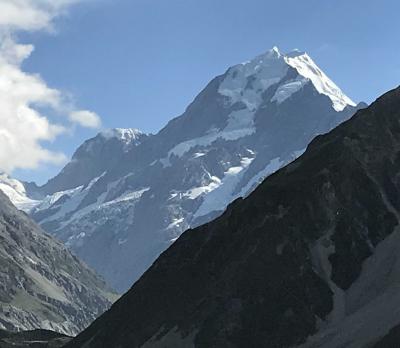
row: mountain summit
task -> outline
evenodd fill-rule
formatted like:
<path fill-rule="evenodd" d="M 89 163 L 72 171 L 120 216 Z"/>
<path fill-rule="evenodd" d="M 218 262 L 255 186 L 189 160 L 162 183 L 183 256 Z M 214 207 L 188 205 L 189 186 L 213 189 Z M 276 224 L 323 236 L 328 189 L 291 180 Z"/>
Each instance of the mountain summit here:
<path fill-rule="evenodd" d="M 123 291 L 130 287 L 163 251 L 177 239 L 183 231 L 209 221 L 222 213 L 228 204 L 237 198 L 247 196 L 264 178 L 301 155 L 314 137 L 327 132 L 353 115 L 357 107 L 315 64 L 307 54 L 295 51 L 285 55 L 275 48 L 248 62 L 231 67 L 223 74 L 213 79 L 180 116 L 172 120 L 156 135 L 144 135 L 137 131 L 113 131 L 102 133 L 87 141 L 76 151 L 71 162 L 54 178 L 38 190 L 47 196 L 31 212 L 32 216 L 46 230 L 64 241 L 74 252 L 106 278 L 114 288 Z"/>
<path fill-rule="evenodd" d="M 276 46 L 265 53 L 248 62 L 233 67 L 228 70 L 228 74 L 224 80 L 219 90 L 221 94 L 228 96 L 234 101 L 243 101 L 250 109 L 255 108 L 260 104 L 263 99 L 262 95 L 271 86 L 283 80 L 292 69 L 296 70 L 295 76 L 281 84 L 272 97 L 270 101 L 275 101 L 279 104 L 301 89 L 306 84 L 311 83 L 319 93 L 327 96 L 332 102 L 333 108 L 337 111 L 341 111 L 348 106 L 356 106 L 356 104 L 342 92 L 336 84 L 331 81 L 306 53 L 298 50 L 294 50 L 286 54 L 282 54 Z M 255 82 L 252 88 L 248 88 L 249 79 Z"/>

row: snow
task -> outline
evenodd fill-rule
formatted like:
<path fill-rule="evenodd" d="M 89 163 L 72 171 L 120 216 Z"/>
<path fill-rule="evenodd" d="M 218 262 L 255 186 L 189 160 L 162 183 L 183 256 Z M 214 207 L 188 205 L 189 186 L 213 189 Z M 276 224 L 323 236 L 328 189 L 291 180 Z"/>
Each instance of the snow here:
<path fill-rule="evenodd" d="M 207 154 L 200 152 L 198 152 L 194 154 L 193 157 L 193 158 L 197 158 L 205 156 Z"/>
<path fill-rule="evenodd" d="M 235 111 L 231 113 L 228 119 L 228 124 L 224 129 L 222 133 L 221 137 L 227 140 L 232 140 L 226 138 L 226 135 L 236 131 L 236 135 L 240 131 L 240 137 L 253 134 L 255 132 L 254 121 L 254 112 L 250 112 L 250 111 L 246 109 Z"/>
<path fill-rule="evenodd" d="M 38 264 L 38 262 L 29 257 L 25 255 L 25 259 L 27 259 L 31 264 L 36 265 Z"/>
<path fill-rule="evenodd" d="M 201 137 L 195 138 L 178 144 L 171 149 L 168 153 L 167 157 L 160 159 L 160 163 L 165 167 L 171 166 L 170 157 L 173 155 L 179 157 L 181 157 L 195 147 L 205 147 L 211 145 L 215 140 L 222 139 L 230 141 L 238 139 L 251 134 L 255 132 L 255 128 L 253 126 L 253 120 L 247 120 L 247 127 L 243 128 L 240 127 L 239 123 L 243 124 L 246 122 L 235 119 L 231 121 L 223 131 L 220 131 L 213 129 L 207 134 Z"/>
<path fill-rule="evenodd" d="M 270 161 L 266 167 L 258 173 L 247 183 L 245 187 L 243 187 L 239 194 L 239 197 L 244 197 L 248 195 L 262 180 L 279 169 L 285 164 L 282 160 L 281 162 L 279 158 L 274 158 L 274 159 Z"/>
<path fill-rule="evenodd" d="M 310 57 L 306 53 L 295 51 L 285 56 L 285 62 L 292 67 L 302 76 L 310 80 L 319 93 L 328 96 L 331 100 L 336 111 L 342 111 L 347 105 L 356 106 L 356 104 L 341 91 L 337 85 L 328 78 L 324 72 L 322 72 Z"/>
<path fill-rule="evenodd" d="M 53 204 L 57 205 L 57 201 L 64 196 L 68 196 L 68 200 L 61 204 L 59 209 L 56 213 L 41 221 L 43 223 L 56 220 L 62 218 L 68 214 L 73 212 L 77 209 L 92 187 L 101 177 L 105 175 L 105 171 L 103 174 L 96 178 L 91 181 L 87 187 L 82 186 L 72 189 L 58 192 L 50 196 L 47 196 L 43 201 L 37 208 L 39 210 L 50 208 Z"/>
<path fill-rule="evenodd" d="M 128 240 L 129 239 L 119 239 L 118 241 L 118 245 L 122 245 L 126 243 Z"/>
<path fill-rule="evenodd" d="M 166 229 L 169 230 L 167 229 L 172 229 L 176 227 L 177 227 L 181 226 L 179 225 L 184 222 L 184 218 L 177 218 L 173 219 L 172 223 L 169 224 Z"/>
<path fill-rule="evenodd" d="M 286 159 L 282 160 L 278 157 L 271 160 L 264 169 L 259 172 L 254 176 L 252 178 L 241 190 L 238 196 L 241 197 L 245 197 L 251 193 L 258 185 L 263 180 L 268 176 L 274 173 L 281 168 L 292 161 L 299 157 L 304 153 L 306 149 L 295 151 Z"/>
<path fill-rule="evenodd" d="M 171 165 L 170 158 L 173 155 L 181 157 L 195 147 L 205 147 L 220 139 L 232 141 L 255 133 L 254 116 L 263 101 L 265 91 L 273 85 L 278 84 L 284 79 L 290 68 L 295 69 L 299 75 L 295 78 L 281 83 L 272 97 L 271 102 L 281 103 L 300 90 L 308 83 L 312 83 L 318 92 L 327 96 L 331 99 L 333 108 L 337 111 L 341 111 L 348 105 L 355 106 L 356 104 L 350 99 L 323 73 L 305 52 L 293 51 L 285 55 L 275 47 L 251 61 L 231 67 L 228 71 L 225 78 L 221 83 L 218 92 L 229 98 L 229 105 L 240 102 L 245 106 L 239 110 L 232 111 L 228 118 L 226 127 L 222 129 L 211 128 L 205 135 L 179 143 L 171 149 L 166 157 L 160 160 L 163 166 L 167 167 Z"/>
<path fill-rule="evenodd" d="M 219 93 L 230 98 L 232 104 L 240 101 L 244 103 L 250 111 L 256 109 L 262 101 L 263 94 L 269 87 L 280 82 L 286 75 L 290 67 L 295 69 L 299 75 L 296 79 L 287 82 L 279 87 L 277 91 L 271 100 L 280 103 L 298 91 L 310 80 L 318 92 L 327 96 L 331 99 L 333 107 L 337 111 L 341 111 L 348 105 L 355 106 L 356 104 L 342 92 L 336 84 L 329 79 L 306 53 L 295 50 L 286 54 L 281 53 L 278 48 L 274 48 L 248 62 L 235 66 L 228 70 L 227 76 L 221 84 L 219 89 Z"/>
<path fill-rule="evenodd" d="M 83 188 L 83 186 L 80 186 L 75 188 L 63 191 L 60 191 L 48 196 L 46 196 L 36 208 L 36 211 L 44 210 L 49 208 L 55 204 L 60 198 L 66 195 L 67 196 L 71 198 L 72 197 L 76 196 Z M 58 213 L 58 218 L 60 215 L 60 213 Z"/>
<path fill-rule="evenodd" d="M 177 157 L 182 157 L 186 152 L 190 151 L 193 147 L 202 146 L 207 146 L 211 144 L 221 136 L 218 132 L 214 132 L 205 135 L 201 137 L 192 139 L 184 142 L 180 143 L 170 150 L 167 157 L 168 158 L 172 155 L 179 156 Z"/>
<path fill-rule="evenodd" d="M 233 193 L 237 185 L 240 181 L 244 173 L 254 159 L 245 157 L 241 161 L 241 165 L 239 166 L 229 168 L 224 174 L 219 185 L 205 195 L 202 203 L 198 209 L 193 216 L 195 218 L 207 215 L 211 212 L 216 211 L 221 211 L 225 209 L 227 204 L 228 204 L 236 198 L 238 198 L 238 195 L 234 195 Z"/>
<path fill-rule="evenodd" d="M 108 129 L 101 132 L 100 134 L 106 139 L 116 138 L 121 140 L 127 144 L 131 143 L 132 141 L 137 139 L 140 135 L 144 135 L 143 134 L 140 130 L 133 128 L 115 128 L 111 129 Z"/>
<path fill-rule="evenodd" d="M 28 212 L 40 203 L 40 201 L 31 199 L 27 196 L 25 188 L 23 184 L 19 181 L 15 179 L 11 178 L 6 174 L 2 173 L 4 174 L 0 174 L 0 189 L 10 200 L 18 209 Z"/>
<path fill-rule="evenodd" d="M 129 223 L 133 217 L 131 209 L 127 215 L 121 212 L 125 212 L 127 208 L 133 208 L 144 193 L 150 189 L 149 187 L 133 191 L 129 191 L 110 201 L 104 201 L 117 182 L 113 182 L 107 186 L 107 190 L 100 195 L 95 202 L 83 208 L 73 212 L 73 214 L 66 220 L 62 221 L 57 230 L 62 230 L 68 227 L 69 230 L 74 232 L 68 237 L 66 244 L 68 246 L 79 246 L 83 243 L 83 239 L 90 236 L 97 227 L 104 224 L 110 219 L 116 219 L 119 214 L 124 214 L 125 223 Z M 118 244 L 119 245 L 125 244 L 126 240 L 122 243 L 119 239 Z M 92 214 L 93 214 L 98 215 L 94 219 Z M 83 230 L 85 232 L 79 232 Z"/>
<path fill-rule="evenodd" d="M 211 177 L 211 182 L 207 185 L 193 188 L 185 192 L 182 196 L 194 199 L 203 196 L 203 201 L 198 210 L 194 213 L 193 218 L 204 216 L 214 211 L 221 211 L 225 209 L 227 204 L 240 197 L 243 197 L 250 193 L 260 182 L 262 180 L 284 166 L 304 153 L 305 149 L 294 152 L 287 159 L 282 160 L 278 157 L 271 160 L 264 169 L 259 172 L 236 194 L 233 193 L 243 177 L 244 174 L 254 159 L 246 157 L 242 158 L 240 166 L 231 167 L 226 170 L 222 179 L 215 177 Z"/>
<path fill-rule="evenodd" d="M 255 59 L 245 63 L 237 65 L 228 70 L 227 76 L 221 84 L 219 89 L 219 93 L 230 98 L 232 104 L 239 101 L 245 103 L 249 110 L 257 108 L 262 101 L 262 93 L 274 84 L 279 82 L 286 74 L 288 70 L 288 66 L 282 56 L 278 49 L 275 47 L 266 53 L 255 58 Z"/>
<path fill-rule="evenodd" d="M 146 188 L 135 191 L 130 191 L 125 193 L 119 197 L 113 200 L 105 202 L 104 200 L 108 194 L 110 187 L 109 186 L 107 191 L 102 193 L 95 202 L 83 208 L 76 212 L 66 221 L 61 224 L 61 228 L 65 227 L 73 222 L 77 221 L 87 216 L 94 211 L 99 211 L 103 209 L 111 209 L 111 205 L 116 205 L 120 203 L 124 203 L 133 201 L 137 201 L 141 197 L 143 193 L 149 190 L 149 188 Z"/>
<path fill-rule="evenodd" d="M 116 204 L 121 202 L 125 202 L 139 199 L 143 194 L 151 188 L 147 187 L 142 189 L 134 191 L 130 191 L 126 192 L 117 198 L 113 200 L 105 202 L 104 205 L 104 206 Z"/>
<path fill-rule="evenodd" d="M 207 185 L 193 188 L 187 191 L 182 194 L 182 197 L 186 197 L 190 199 L 195 199 L 202 195 L 210 192 L 216 189 L 217 188 L 221 185 L 221 181 L 218 177 L 214 176 L 211 176 L 211 182 Z"/>
<path fill-rule="evenodd" d="M 304 85 L 305 85 L 310 81 L 301 76 L 298 76 L 296 79 L 288 81 L 287 83 L 281 85 L 277 90 L 271 100 L 271 101 L 275 101 L 279 104 L 283 102 L 287 99 L 292 95 L 302 89 Z"/>

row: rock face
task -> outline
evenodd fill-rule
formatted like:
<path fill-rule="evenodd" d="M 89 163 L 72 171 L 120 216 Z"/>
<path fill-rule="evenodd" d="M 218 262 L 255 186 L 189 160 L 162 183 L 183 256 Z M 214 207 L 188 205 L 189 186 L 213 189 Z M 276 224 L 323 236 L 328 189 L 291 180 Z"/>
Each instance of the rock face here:
<path fill-rule="evenodd" d="M 51 331 L 43 330 L 35 330 L 15 333 L 2 330 L 0 330 L 0 348 L 57 348 L 61 347 L 67 343 L 71 338 L 67 336 L 57 333 Z"/>
<path fill-rule="evenodd" d="M 48 181 L 44 186 L 37 188 L 35 192 L 46 195 L 70 189 L 89 183 L 93 179 L 101 175 L 105 172 L 118 165 L 121 159 L 125 153 L 142 142 L 148 136 L 136 129 L 125 129 L 117 128 L 100 133 L 95 137 L 84 142 L 73 155 L 71 162 L 66 165 L 60 174 Z M 35 189 L 32 190 L 34 194 Z"/>
<path fill-rule="evenodd" d="M 125 135 L 129 130 L 112 131 L 107 135 L 102 134 L 88 141 L 77 151 L 72 160 L 59 175 L 39 190 L 43 194 L 50 194 L 30 214 L 45 230 L 61 239 L 81 258 L 100 273 L 117 290 L 124 291 L 132 285 L 162 252 L 177 239 L 184 230 L 204 223 L 221 214 L 230 202 L 251 192 L 262 179 L 299 156 L 315 136 L 328 131 L 351 116 L 356 110 L 355 104 L 319 69 L 307 54 L 296 51 L 284 55 L 275 48 L 249 62 L 232 67 L 224 74 L 215 78 L 199 95 L 181 116 L 172 120 L 155 136 L 145 136 L 135 131 L 127 147 Z"/>
<path fill-rule="evenodd" d="M 398 337 L 400 294 L 398 290 L 400 267 L 400 88 L 383 95 L 369 108 L 358 112 L 355 116 L 332 131 L 313 140 L 304 155 L 268 178 L 246 199 L 239 199 L 230 205 L 222 216 L 211 222 L 186 232 L 168 249 L 157 260 L 132 288 L 102 316 L 67 346 L 92 348 L 105 347 L 253 347 L 352 348 L 369 347 L 380 341 L 394 327 L 386 342 Z"/>
<path fill-rule="evenodd" d="M 13 331 L 20 330 L 28 330 L 41 328 L 53 330 L 70 335 L 77 334 L 108 308 L 115 297 L 102 281 L 59 242 L 47 235 L 24 213 L 16 209 L 1 191 L 0 194 L 0 328 Z"/>

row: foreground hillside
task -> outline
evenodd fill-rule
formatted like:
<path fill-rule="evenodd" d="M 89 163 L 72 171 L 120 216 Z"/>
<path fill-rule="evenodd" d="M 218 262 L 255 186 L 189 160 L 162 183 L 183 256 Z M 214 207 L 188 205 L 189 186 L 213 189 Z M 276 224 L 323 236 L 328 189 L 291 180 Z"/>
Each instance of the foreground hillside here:
<path fill-rule="evenodd" d="M 211 222 L 186 232 L 162 255 L 131 289 L 102 316 L 66 347 L 106 347 L 298 347 L 370 347 L 386 335 L 386 343 L 396 339 L 397 328 L 389 334 L 390 329 L 400 324 L 400 314 L 396 309 L 400 303 L 399 283 L 400 265 L 400 88 L 386 94 L 367 109 L 359 111 L 354 117 L 326 135 L 317 137 L 299 159 L 268 178 L 247 198 L 235 201 L 222 216 Z"/>
<path fill-rule="evenodd" d="M 46 234 L 24 213 L 16 209 L 4 194 L 0 192 L 0 322 L 0 328 L 12 330 L 50 329 L 70 335 L 76 334 L 87 326 L 108 308 L 115 297 L 99 277 L 68 251 L 62 244 Z"/>
<path fill-rule="evenodd" d="M 66 344 L 71 338 L 67 336 L 61 334 L 46 330 L 35 330 L 15 333 L 2 330 L 0 330 L 0 348 L 59 348 Z"/>

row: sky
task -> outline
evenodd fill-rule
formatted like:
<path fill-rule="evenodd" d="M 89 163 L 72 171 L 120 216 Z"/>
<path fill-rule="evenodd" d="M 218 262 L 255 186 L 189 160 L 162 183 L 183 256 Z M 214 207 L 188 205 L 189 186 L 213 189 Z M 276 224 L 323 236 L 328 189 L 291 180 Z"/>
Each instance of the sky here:
<path fill-rule="evenodd" d="M 39 152 L 28 151 L 24 157 L 18 154 L 0 156 L 0 163 L 9 161 L 1 170 L 7 170 L 20 179 L 42 183 L 57 173 L 76 148 L 85 140 L 107 127 L 137 128 L 145 132 L 157 132 L 171 119 L 181 114 L 193 99 L 214 76 L 224 73 L 228 67 L 250 59 L 276 45 L 284 52 L 297 48 L 308 53 L 326 74 L 355 102 L 364 101 L 369 103 L 386 91 L 400 85 L 400 28 L 398 24 L 399 2 L 394 0 L 302 0 L 270 1 L 264 0 L 36 0 L 0 0 L 0 14 L 2 4 L 18 4 L 30 10 L 41 10 L 45 15 L 30 23 L 16 24 L 0 17 L 0 37 L 3 43 L 9 39 L 15 47 L 32 47 L 30 55 L 25 52 L 20 58 L 12 56 L 14 66 L 26 76 L 37 78 L 47 94 L 38 101 L 23 100 L 23 104 L 37 112 L 47 121 L 48 133 L 33 136 L 26 146 L 37 147 Z M 11 108 L 6 117 L 13 117 Z"/>

